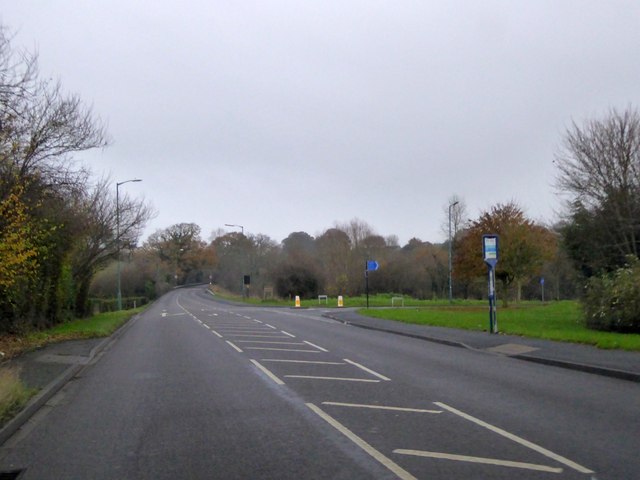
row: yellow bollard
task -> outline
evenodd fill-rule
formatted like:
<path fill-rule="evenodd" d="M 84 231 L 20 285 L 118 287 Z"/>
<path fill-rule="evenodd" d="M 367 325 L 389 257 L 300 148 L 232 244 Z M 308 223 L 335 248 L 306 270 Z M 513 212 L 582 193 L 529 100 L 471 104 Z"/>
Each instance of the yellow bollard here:
<path fill-rule="evenodd" d="M 344 306 L 343 301 L 343 296 L 339 295 L 341 296 L 338 296 L 338 307 L 342 307 Z"/>
<path fill-rule="evenodd" d="M 295 306 L 296 308 L 300 308 L 301 306 L 300 298 L 301 297 L 297 296 L 295 298 Z"/>

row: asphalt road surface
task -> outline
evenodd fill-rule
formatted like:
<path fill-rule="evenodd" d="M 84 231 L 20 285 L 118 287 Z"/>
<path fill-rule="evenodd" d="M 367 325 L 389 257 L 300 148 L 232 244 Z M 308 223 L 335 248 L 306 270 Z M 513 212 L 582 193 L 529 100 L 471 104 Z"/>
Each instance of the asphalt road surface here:
<path fill-rule="evenodd" d="M 177 290 L 163 297 L 128 326 L 126 331 L 73 380 L 0 449 L 0 472 L 20 468 L 23 479 L 535 479 L 640 479 L 640 386 L 636 383 L 540 365 L 478 351 L 458 349 L 406 337 L 352 327 L 323 317 L 321 308 L 308 310 L 239 306 L 217 301 L 204 287 Z"/>

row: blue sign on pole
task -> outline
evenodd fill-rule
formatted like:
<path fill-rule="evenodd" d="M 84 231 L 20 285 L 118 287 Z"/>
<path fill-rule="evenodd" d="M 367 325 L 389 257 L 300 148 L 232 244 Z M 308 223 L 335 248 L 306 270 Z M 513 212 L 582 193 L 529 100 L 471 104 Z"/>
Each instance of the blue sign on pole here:
<path fill-rule="evenodd" d="M 367 271 L 375 271 L 379 269 L 379 265 L 377 261 L 370 260 L 368 261 L 367 262 Z"/>

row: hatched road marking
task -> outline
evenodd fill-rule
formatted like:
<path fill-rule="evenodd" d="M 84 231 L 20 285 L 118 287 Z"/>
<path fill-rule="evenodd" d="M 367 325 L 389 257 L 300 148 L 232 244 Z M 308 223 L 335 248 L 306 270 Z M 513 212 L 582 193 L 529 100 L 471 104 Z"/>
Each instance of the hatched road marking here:
<path fill-rule="evenodd" d="M 350 440 L 384 466 L 402 480 L 418 480 L 412 475 L 372 446 L 365 441 L 339 422 L 312 403 L 305 404 L 315 413 Z"/>
<path fill-rule="evenodd" d="M 553 473 L 562 473 L 563 469 L 541 465 L 487 458 L 458 455 L 435 452 L 422 451 L 399 449 L 397 449 L 392 452 L 398 454 L 450 460 L 464 462 L 477 463 L 516 468 Z"/>
<path fill-rule="evenodd" d="M 440 402 L 435 402 L 433 403 L 450 412 L 498 434 L 537 452 L 569 467 L 581 473 L 588 474 L 594 473 L 594 472 L 564 457 L 554 453 L 540 446 L 492 425 Z"/>
<path fill-rule="evenodd" d="M 374 409 L 396 411 L 406 412 L 413 413 L 423 413 L 438 414 L 442 413 L 442 410 L 434 410 L 420 409 L 401 407 L 384 406 L 378 405 L 355 404 L 336 402 L 322 402 L 323 405 L 328 405 L 346 407 L 361 408 Z"/>
<path fill-rule="evenodd" d="M 391 379 L 376 372 L 358 363 L 352 361 L 348 359 L 344 359 L 344 361 L 357 367 L 381 379 L 385 381 L 390 381 Z"/>

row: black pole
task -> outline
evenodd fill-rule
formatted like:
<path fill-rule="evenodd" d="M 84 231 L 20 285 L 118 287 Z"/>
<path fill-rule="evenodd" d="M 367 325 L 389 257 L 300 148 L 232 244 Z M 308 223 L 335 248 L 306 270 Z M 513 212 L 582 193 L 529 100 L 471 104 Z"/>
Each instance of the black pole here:
<path fill-rule="evenodd" d="M 369 306 L 369 295 L 368 276 L 368 263 L 369 262 L 365 261 L 365 281 L 366 301 L 366 307 L 368 310 Z"/>

